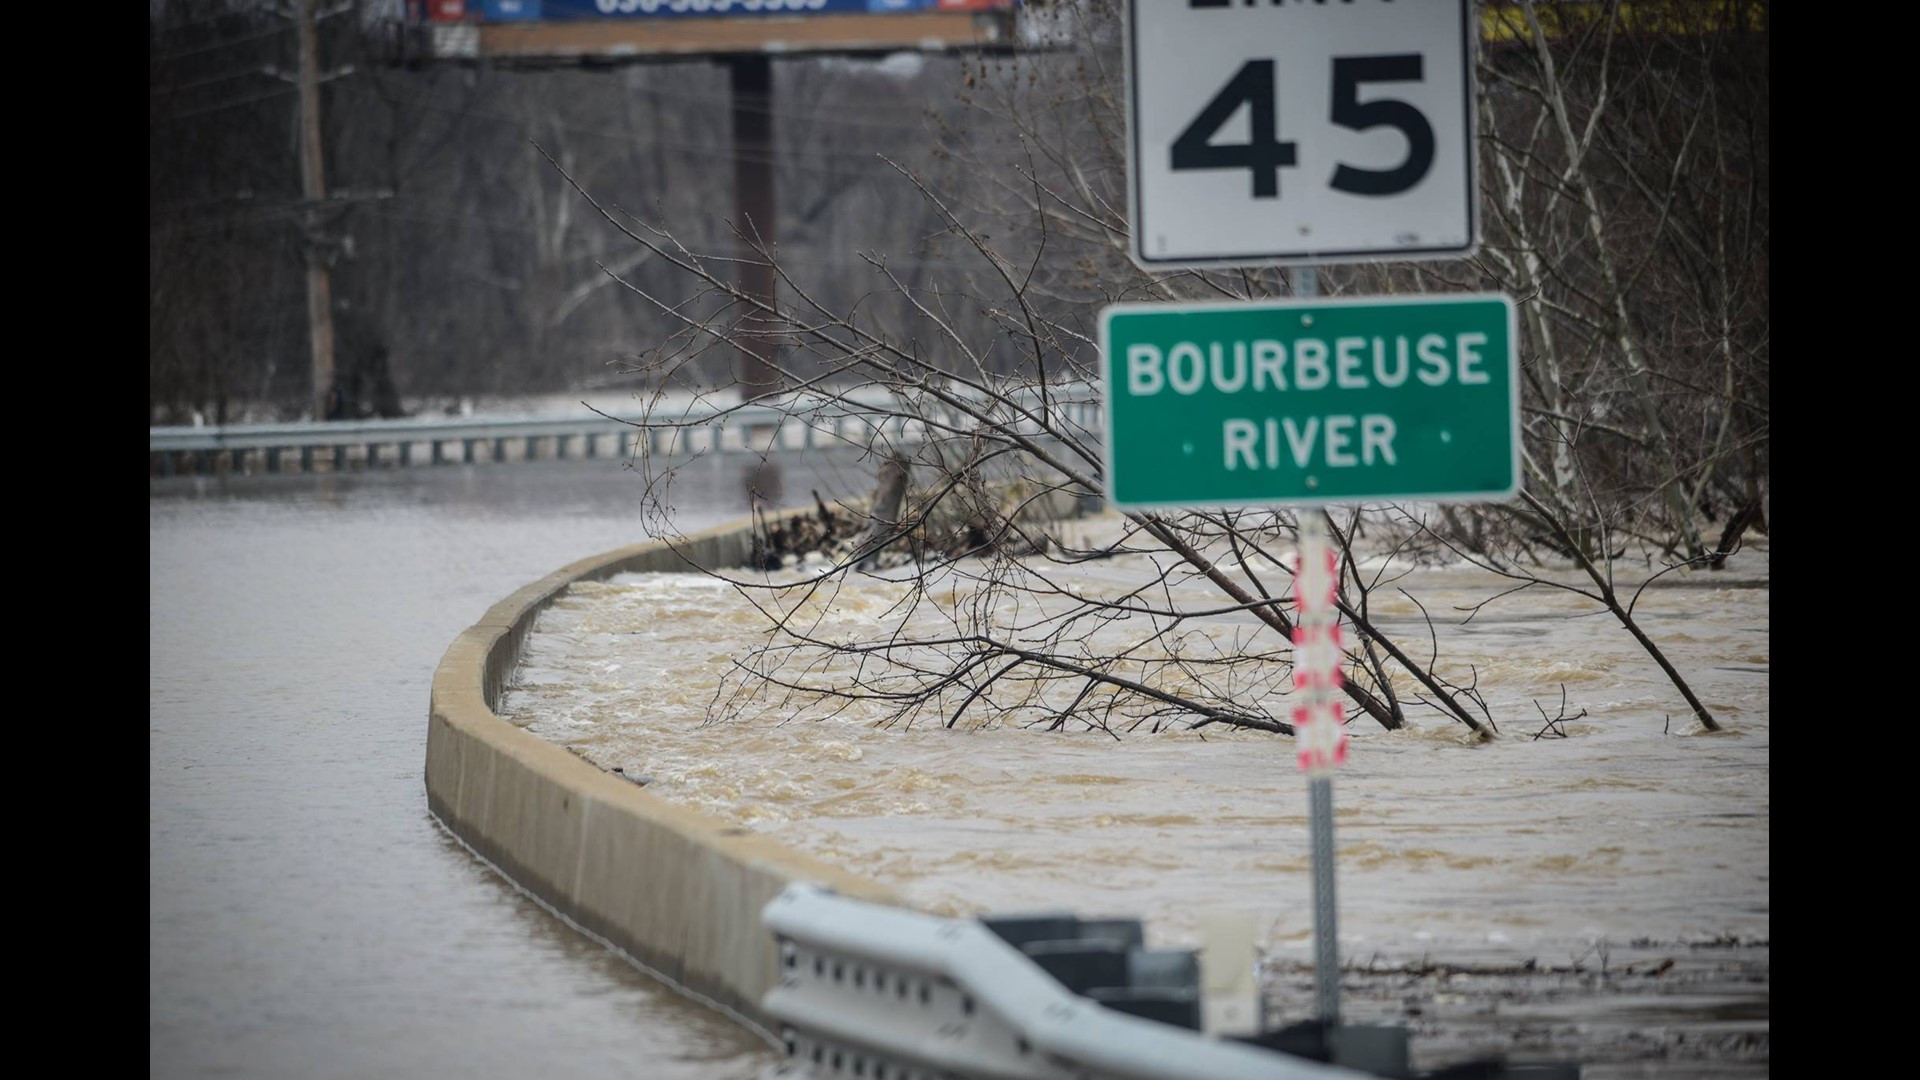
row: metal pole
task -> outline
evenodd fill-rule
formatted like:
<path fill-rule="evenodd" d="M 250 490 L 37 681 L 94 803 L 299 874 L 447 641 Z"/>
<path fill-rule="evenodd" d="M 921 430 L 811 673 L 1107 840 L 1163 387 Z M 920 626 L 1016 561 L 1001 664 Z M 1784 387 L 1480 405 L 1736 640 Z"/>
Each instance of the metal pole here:
<path fill-rule="evenodd" d="M 334 383 L 334 335 L 331 314 L 330 281 L 318 207 L 325 196 L 324 166 L 322 154 L 316 14 L 318 0 L 299 0 L 298 31 L 302 187 L 306 208 L 304 220 L 314 420 L 326 420 L 328 399 Z"/>
<path fill-rule="evenodd" d="M 1308 780 L 1311 858 L 1314 911 L 1315 984 L 1317 1011 L 1321 1022 L 1330 1027 L 1340 1023 L 1340 982 L 1331 777 L 1324 767 L 1310 770 Z M 1320 567 L 1328 561 L 1328 543 L 1322 506 L 1308 506 L 1299 510 L 1299 568 Z M 1322 724 L 1324 707 L 1336 700 L 1332 678 L 1315 678 L 1306 692 L 1309 714 Z M 1330 633 L 1337 624 L 1337 612 L 1325 609 L 1299 612 L 1300 626 L 1309 632 Z M 1319 295 L 1317 267 L 1307 266 L 1296 268 L 1292 283 L 1294 296 L 1309 298 Z"/>
<path fill-rule="evenodd" d="M 1326 760 L 1309 744 L 1302 759 L 1319 763 L 1309 767 L 1308 782 L 1314 921 L 1315 980 L 1317 1011 L 1323 1025 L 1339 1024 L 1340 986 L 1331 780 Z M 1325 745 L 1317 728 L 1338 723 L 1330 718 L 1328 707 L 1336 701 L 1332 675 L 1337 673 L 1337 657 L 1332 671 L 1314 671 L 1303 690 L 1311 731 L 1296 724 L 1296 741 Z M 1329 548 L 1322 507 L 1301 507 L 1298 532 L 1299 558 L 1297 573 L 1329 565 Z M 1328 606 L 1301 604 L 1297 621 L 1304 640 L 1324 639 L 1332 633 L 1339 616 Z M 1303 658 L 1296 649 L 1295 661 L 1298 666 Z"/>
<path fill-rule="evenodd" d="M 1340 1022 L 1340 986 L 1335 887 L 1332 794 L 1330 778 L 1322 776 L 1309 779 L 1310 812 L 1312 843 L 1312 875 L 1314 895 L 1315 981 L 1317 1010 L 1320 1020 L 1330 1027 Z"/>

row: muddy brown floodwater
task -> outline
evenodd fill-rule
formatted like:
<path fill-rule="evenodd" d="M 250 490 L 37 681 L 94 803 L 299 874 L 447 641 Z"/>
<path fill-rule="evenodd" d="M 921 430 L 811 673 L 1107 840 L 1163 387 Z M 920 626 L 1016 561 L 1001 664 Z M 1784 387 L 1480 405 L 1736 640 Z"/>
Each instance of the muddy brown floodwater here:
<path fill-rule="evenodd" d="M 1769 1064 L 1770 853 L 1769 555 L 1763 539 L 1715 574 L 1668 575 L 1645 591 L 1636 614 L 1726 728 L 1704 733 L 1656 666 L 1616 624 L 1574 595 L 1534 589 L 1466 617 L 1462 610 L 1510 585 L 1462 564 L 1417 569 L 1399 584 L 1433 613 L 1446 671 L 1477 678 L 1504 736 L 1481 745 L 1435 713 L 1396 733 L 1351 723 L 1352 755 L 1334 782 L 1347 1019 L 1408 1025 L 1422 1069 L 1498 1052 L 1517 1060 L 1581 1059 L 1590 1077 L 1767 1076 Z M 1143 916 L 1150 944 L 1194 945 L 1202 913 L 1253 913 L 1271 1014 L 1279 1023 L 1308 1017 L 1312 1002 L 1307 798 L 1287 739 L 1250 731 L 1046 732 L 1008 717 L 976 716 L 957 726 L 888 724 L 883 710 L 854 707 L 828 719 L 794 720 L 779 708 L 714 716 L 715 687 L 762 635 L 762 617 L 732 585 L 699 576 L 635 575 L 576 587 L 540 617 L 502 714 L 602 766 L 650 778 L 650 789 L 887 883 L 923 909 L 957 915 L 1048 909 Z M 853 639 L 899 630 L 902 582 L 861 574 L 839 580 L 817 600 L 820 631 Z M 1076 567 L 1084 588 L 1125 588 L 1152 569 L 1141 555 Z M 1425 642 L 1425 620 L 1411 599 L 1381 593 L 1372 612 L 1388 631 Z M 1536 700 L 1556 714 L 1564 687 L 1572 720 L 1542 739 Z M 1225 641 L 1250 632 L 1250 622 L 1223 617 L 1214 628 Z"/>

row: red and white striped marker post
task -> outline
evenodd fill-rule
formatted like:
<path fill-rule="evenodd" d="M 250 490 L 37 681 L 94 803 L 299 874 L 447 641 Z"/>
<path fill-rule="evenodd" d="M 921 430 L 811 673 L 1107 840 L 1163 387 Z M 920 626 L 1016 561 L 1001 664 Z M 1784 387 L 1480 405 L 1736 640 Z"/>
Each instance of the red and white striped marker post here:
<path fill-rule="evenodd" d="M 1304 507 L 1299 511 L 1298 560 L 1294 579 L 1296 606 L 1293 659 L 1293 685 L 1301 703 L 1292 711 L 1298 764 L 1308 776 L 1314 912 L 1316 998 L 1321 1021 L 1329 1026 L 1339 1023 L 1339 960 L 1335 898 L 1331 769 L 1345 761 L 1347 749 L 1343 708 L 1338 699 L 1344 655 L 1337 605 L 1339 576 L 1338 555 L 1328 542 L 1322 507 Z"/>
<path fill-rule="evenodd" d="M 1293 634 L 1293 684 L 1301 702 L 1293 711 L 1299 767 L 1311 777 L 1323 776 L 1346 759 L 1347 744 L 1338 692 L 1343 683 L 1344 642 L 1338 619 L 1338 553 L 1328 544 L 1322 511 L 1314 508 L 1301 512 L 1299 531 L 1299 560 L 1294 579 L 1296 618 Z"/>

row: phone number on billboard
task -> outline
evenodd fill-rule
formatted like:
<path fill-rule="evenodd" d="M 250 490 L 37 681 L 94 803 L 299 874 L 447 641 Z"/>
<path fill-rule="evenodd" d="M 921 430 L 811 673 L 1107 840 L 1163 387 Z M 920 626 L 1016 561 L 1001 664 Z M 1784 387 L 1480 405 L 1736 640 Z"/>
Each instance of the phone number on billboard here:
<path fill-rule="evenodd" d="M 816 11 L 826 9 L 830 0 L 593 0 L 599 11 L 606 14 L 652 14 L 663 11 L 677 14 L 707 12 L 726 12 L 736 10 L 752 12 L 769 11 Z M 866 10 L 870 5 L 863 0 L 857 0 L 856 4 L 838 3 L 834 7 L 850 7 Z M 887 8 L 910 6 L 887 4 Z"/>

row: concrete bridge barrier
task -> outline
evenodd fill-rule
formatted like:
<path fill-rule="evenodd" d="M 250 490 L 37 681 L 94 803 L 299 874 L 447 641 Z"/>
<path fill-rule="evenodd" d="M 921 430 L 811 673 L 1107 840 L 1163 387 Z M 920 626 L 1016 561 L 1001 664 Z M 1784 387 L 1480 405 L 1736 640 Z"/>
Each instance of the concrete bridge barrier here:
<path fill-rule="evenodd" d="M 743 566 L 750 552 L 750 525 L 744 521 L 673 541 L 651 541 L 579 561 L 509 595 L 451 643 L 432 682 L 425 778 L 430 810 L 457 837 L 539 900 L 667 979 L 731 1011 L 765 1032 L 770 1028 L 759 1003 L 778 977 L 779 959 L 774 940 L 761 926 L 761 910 L 792 882 L 811 882 L 853 898 L 891 904 L 899 901 L 883 887 L 708 815 L 675 805 L 501 719 L 494 711 L 538 612 L 576 581 L 602 579 L 625 572 L 678 571 Z"/>

